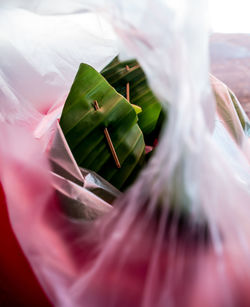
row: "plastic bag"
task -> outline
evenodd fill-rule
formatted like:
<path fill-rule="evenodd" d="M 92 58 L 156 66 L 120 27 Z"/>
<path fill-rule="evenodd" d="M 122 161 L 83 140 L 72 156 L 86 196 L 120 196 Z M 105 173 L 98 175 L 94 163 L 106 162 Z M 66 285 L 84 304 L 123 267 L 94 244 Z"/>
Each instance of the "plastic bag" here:
<path fill-rule="evenodd" d="M 0 173 L 0 179 L 6 196 L 11 225 L 18 240 L 28 260 L 44 289 L 50 293 L 54 293 L 53 289 L 48 286 L 51 272 L 47 265 L 51 260 L 65 265 L 60 258 L 64 258 L 63 251 L 58 250 L 59 259 L 55 260 L 55 241 L 47 238 L 61 235 L 54 230 L 56 220 L 48 219 L 49 227 L 44 227 L 44 220 L 43 209 L 46 211 L 46 202 L 51 216 L 58 215 L 67 221 L 66 215 L 56 209 L 54 198 L 50 202 L 46 195 L 52 193 L 52 182 L 51 177 L 44 173 L 49 170 L 49 166 L 46 162 L 47 148 L 56 129 L 57 120 L 60 116 L 63 105 L 80 62 L 84 60 L 100 71 L 117 53 L 116 44 L 107 26 L 96 14 L 86 13 L 84 15 L 70 16 L 66 7 L 67 15 L 61 16 L 49 15 L 40 15 L 29 9 L 37 7 L 35 2 L 17 1 L 2 1 L 0 5 L 0 46 L 1 50 L 0 69 L 0 122 L 4 122 L 0 128 L 0 154 L 1 158 Z M 28 292 L 34 290 L 34 295 L 39 294 L 39 290 L 33 279 L 28 277 L 32 274 L 27 270 L 28 265 L 21 262 L 19 267 L 23 266 L 22 276 L 15 276 L 9 271 L 8 280 L 1 274 L 0 280 L 1 286 L 1 300 L 3 304 L 2 293 L 8 284 L 14 285 L 23 281 L 29 287 L 30 283 L 34 286 L 23 290 L 22 293 L 14 286 L 6 292 L 6 299 L 8 303 L 14 302 L 23 303 L 24 297 L 29 297 L 26 303 L 32 302 L 34 306 L 34 297 L 30 296 Z M 94 174 L 89 173 L 87 182 L 88 188 L 97 188 L 93 183 Z M 45 302 L 44 295 L 41 290 L 40 296 L 36 296 L 42 306 Z M 18 263 L 8 265 L 16 269 L 16 274 L 19 274 Z M 3 254 L 1 258 L 18 259 L 7 254 Z M 0 269 L 2 273 L 6 268 L 2 269 L 6 262 L 2 262 Z M 56 302 L 54 295 L 48 294 L 52 301 Z M 48 241 L 51 254 L 46 253 Z M 44 259 L 43 251 L 47 254 Z M 51 2 L 49 7 L 51 15 Z M 43 204 L 44 208 L 38 209 Z M 6 248 L 5 253 L 10 249 Z M 40 185 L 41 189 L 36 187 Z"/>
<path fill-rule="evenodd" d="M 151 86 L 164 104 L 168 100 L 171 105 L 167 124 L 164 128 L 157 151 L 135 184 L 117 204 L 115 209 L 94 224 L 72 220 L 63 215 L 54 199 L 49 177 L 44 170 L 49 169 L 38 145 L 34 146 L 31 136 L 26 133 L 27 143 L 19 153 L 16 140 L 25 137 L 14 126 L 9 128 L 11 134 L 1 127 L 1 142 L 7 144 L 5 149 L 1 148 L 1 160 L 5 162 L 1 170 L 1 176 L 6 194 L 12 224 L 19 241 L 39 280 L 53 304 L 60 306 L 201 306 L 247 306 L 249 302 L 248 288 L 249 276 L 249 186 L 249 142 L 243 132 L 240 144 L 236 143 L 220 121 L 215 121 L 215 105 L 209 84 L 207 44 L 206 1 L 143 1 L 113 0 L 105 7 L 99 2 L 101 8 L 128 50 L 139 60 L 149 79 Z M 11 166 L 14 161 L 21 161 L 22 172 Z M 18 199 L 12 191 L 13 185 L 17 187 L 22 198 Z M 86 2 L 76 1 L 82 9 Z M 75 10 L 74 6 L 69 6 L 68 11 Z"/>
<path fill-rule="evenodd" d="M 49 159 L 51 164 L 53 181 L 53 187 L 56 191 L 61 204 L 62 211 L 63 211 L 69 216 L 74 218 L 90 220 L 96 219 L 99 216 L 101 216 L 108 212 L 112 209 L 111 203 L 122 194 L 118 190 L 105 180 L 94 172 L 78 167 L 64 136 L 59 124 L 58 122 L 57 126 L 57 130 L 53 140 L 53 143 L 49 151 Z"/>
<path fill-rule="evenodd" d="M 0 82 L 0 97 L 1 101 L 0 108 L 1 119 L 10 122 L 17 121 L 33 130 L 36 138 L 44 138 L 44 144 L 46 148 L 48 141 L 48 133 L 61 113 L 64 102 L 81 61 L 87 62 L 99 70 L 103 68 L 117 53 L 116 44 L 109 29 L 96 14 L 90 13 L 75 16 L 67 15 L 50 16 L 37 14 L 29 10 L 24 10 L 25 6 L 30 9 L 37 7 L 39 3 L 22 1 L 2 1 L 0 8 L 0 26 L 1 56 L 0 65 L 1 69 Z"/>

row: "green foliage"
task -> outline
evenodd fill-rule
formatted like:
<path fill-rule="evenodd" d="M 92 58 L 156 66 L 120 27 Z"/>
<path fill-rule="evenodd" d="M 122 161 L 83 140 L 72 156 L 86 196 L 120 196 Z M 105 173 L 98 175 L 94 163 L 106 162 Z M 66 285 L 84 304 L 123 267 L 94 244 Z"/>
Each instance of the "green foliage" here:
<path fill-rule="evenodd" d="M 123 189 L 132 182 L 143 165 L 144 159 L 145 144 L 142 132 L 137 123 L 138 119 L 136 112 L 132 105 L 121 95 L 93 68 L 86 64 L 81 64 L 65 104 L 60 122 L 64 134 L 78 165 L 96 172 L 119 189 Z M 104 128 L 108 129 L 114 147 L 122 168 L 117 168 L 104 134 Z M 95 110 L 94 105 L 95 100 L 98 102 L 100 109 Z"/>
<path fill-rule="evenodd" d="M 131 60 L 123 62 L 120 62 L 117 56 L 113 61 L 104 68 L 101 73 L 105 78 L 116 90 L 118 92 L 126 98 L 126 86 L 129 82 L 130 101 L 132 104 L 140 106 L 142 108 L 142 112 L 138 116 L 138 123 L 144 135 L 145 140 L 147 144 L 152 144 L 153 139 L 157 137 L 164 118 L 161 105 L 159 101 L 154 94 L 148 85 L 146 77 L 138 62 L 135 60 Z"/>

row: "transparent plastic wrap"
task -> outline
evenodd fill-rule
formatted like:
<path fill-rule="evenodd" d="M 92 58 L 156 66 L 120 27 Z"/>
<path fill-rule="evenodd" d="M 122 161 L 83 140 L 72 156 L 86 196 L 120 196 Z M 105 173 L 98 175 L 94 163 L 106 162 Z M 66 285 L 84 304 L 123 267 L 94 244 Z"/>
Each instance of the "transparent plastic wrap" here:
<path fill-rule="evenodd" d="M 93 266 L 73 287 L 74 303 L 87 302 L 87 306 L 168 306 L 247 306 L 249 299 L 246 289 L 249 282 L 249 212 L 250 190 L 249 141 L 243 131 L 240 132 L 241 141 L 236 142 L 223 124 L 216 124 L 215 104 L 208 81 L 208 56 L 207 52 L 208 32 L 205 1 L 162 1 L 154 2 L 140 1 L 135 4 L 120 1 L 111 14 L 116 31 L 136 57 L 148 76 L 151 86 L 163 103 L 168 100 L 170 104 L 168 122 L 163 132 L 156 152 L 136 183 L 119 203 L 118 208 L 97 225 L 105 235 L 99 243 L 99 254 Z"/>
<path fill-rule="evenodd" d="M 119 191 L 96 173 L 89 170 L 78 167 L 64 136 L 59 124 L 58 122 L 56 133 L 54 137 L 52 145 L 49 151 L 49 158 L 52 170 L 53 186 L 56 191 L 61 204 L 62 211 L 63 211 L 70 217 L 79 219 L 92 220 L 109 212 L 112 208 L 111 203 L 122 194 Z"/>
<path fill-rule="evenodd" d="M 115 203 L 115 208 L 94 223 L 73 219 L 63 214 L 54 194 L 48 164 L 43 153 L 41 142 L 33 139 L 33 129 L 23 131 L 17 125 L 1 124 L 0 134 L 1 150 L 1 180 L 5 192 L 12 225 L 21 246 L 41 284 L 54 306 L 84 306 L 88 307 L 107 306 L 191 306 L 248 306 L 250 301 L 248 287 L 250 280 L 249 245 L 250 227 L 249 219 L 250 187 L 249 140 L 235 118 L 234 130 L 239 129 L 235 135 L 216 115 L 216 107 L 210 86 L 208 71 L 208 31 L 206 1 L 184 0 L 180 1 L 112 0 L 105 3 L 101 1 L 83 1 L 63 2 L 64 8 L 58 9 L 60 13 L 79 12 L 92 5 L 94 9 L 98 8 L 111 24 L 130 54 L 137 58 L 145 72 L 152 88 L 165 108 L 169 107 L 168 123 L 164 126 L 156 152 L 133 186 Z M 47 138 L 49 134 L 44 117 L 43 122 L 35 130 L 37 139 L 41 130 Z M 1 116 L 6 119 L 9 113 L 6 103 Z M 81 181 L 83 173 L 76 172 L 75 179 Z M 24 114 L 16 106 L 16 115 Z M 35 1 L 36 6 L 38 14 L 40 2 Z M 6 94 L 3 101 L 13 96 Z"/>
<path fill-rule="evenodd" d="M 12 123 L 17 121 L 33 130 L 36 137 L 44 140 L 44 146 L 47 146 L 49 135 L 46 131 L 54 129 L 55 120 L 60 117 L 63 105 L 78 68 L 80 62 L 87 62 L 98 70 L 102 69 L 117 53 L 116 43 L 111 31 L 96 13 L 86 13 L 72 16 L 67 9 L 67 15 L 53 15 L 53 7 L 46 0 L 43 4 L 36 1 L 11 1 L 3 0 L 0 6 L 0 41 L 1 55 L 0 66 L 1 70 L 0 79 L 0 120 L 4 120 Z M 51 14 L 39 14 L 39 7 L 46 7 L 46 1 Z"/>

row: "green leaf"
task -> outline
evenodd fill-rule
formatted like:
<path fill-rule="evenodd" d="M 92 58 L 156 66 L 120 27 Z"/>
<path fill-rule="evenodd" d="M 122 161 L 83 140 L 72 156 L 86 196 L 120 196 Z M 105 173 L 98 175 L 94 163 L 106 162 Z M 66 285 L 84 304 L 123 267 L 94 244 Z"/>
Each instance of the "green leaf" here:
<path fill-rule="evenodd" d="M 145 139 L 147 143 L 151 143 L 154 138 L 158 136 L 155 129 L 162 125 L 162 121 L 164 120 L 164 117 L 160 116 L 162 109 L 161 104 L 152 91 L 149 86 L 145 75 L 139 64 L 136 60 L 131 60 L 123 62 L 120 62 L 117 56 L 113 61 L 104 68 L 101 73 L 105 78 L 119 93 L 125 97 L 127 93 L 126 88 L 128 82 L 129 84 L 130 102 L 142 108 L 142 112 L 138 116 L 138 123 L 144 135 Z M 159 132 L 157 129 L 157 133 Z"/>
<path fill-rule="evenodd" d="M 132 183 L 132 178 L 138 173 L 142 166 L 144 159 L 145 144 L 142 132 L 137 123 L 138 118 L 134 109 L 130 103 L 121 95 L 93 68 L 86 64 L 81 64 L 65 104 L 60 122 L 64 134 L 78 165 L 96 172 L 115 186 L 120 189 L 125 187 Z M 103 131 L 107 128 L 122 168 L 117 168 Z M 95 110 L 94 103 L 95 99 L 98 103 L 99 109 Z"/>
<path fill-rule="evenodd" d="M 134 109 L 137 115 L 138 114 L 142 112 L 142 111 L 141 107 L 137 106 L 138 105 L 131 104 Z"/>

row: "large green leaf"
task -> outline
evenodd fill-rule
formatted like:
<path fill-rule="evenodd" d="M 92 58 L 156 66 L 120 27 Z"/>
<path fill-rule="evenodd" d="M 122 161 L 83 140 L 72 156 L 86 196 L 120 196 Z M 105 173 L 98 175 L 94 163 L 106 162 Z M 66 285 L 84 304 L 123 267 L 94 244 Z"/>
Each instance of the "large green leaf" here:
<path fill-rule="evenodd" d="M 160 114 L 163 115 L 161 104 L 152 91 L 148 85 L 146 77 L 138 62 L 135 60 L 131 60 L 123 62 L 120 62 L 117 57 L 109 64 L 103 69 L 101 73 L 110 84 L 122 95 L 126 98 L 126 89 L 127 83 L 129 83 L 130 101 L 131 103 L 139 106 L 142 108 L 142 112 L 138 116 L 139 120 L 138 123 L 144 135 L 146 142 L 149 143 L 156 137 L 157 137 L 163 120 L 164 120 L 164 116 L 160 116 Z"/>
<path fill-rule="evenodd" d="M 67 141 L 78 164 L 83 167 L 96 172 L 115 186 L 120 189 L 129 185 L 137 174 L 143 164 L 145 145 L 142 132 L 137 123 L 138 118 L 134 109 L 128 101 L 121 95 L 93 68 L 86 64 L 81 64 L 65 104 L 60 122 L 63 131 Z M 107 128 L 121 165 L 120 170 L 116 165 L 104 135 L 104 128 Z M 95 99 L 98 102 L 100 109 L 95 111 L 94 104 Z"/>

